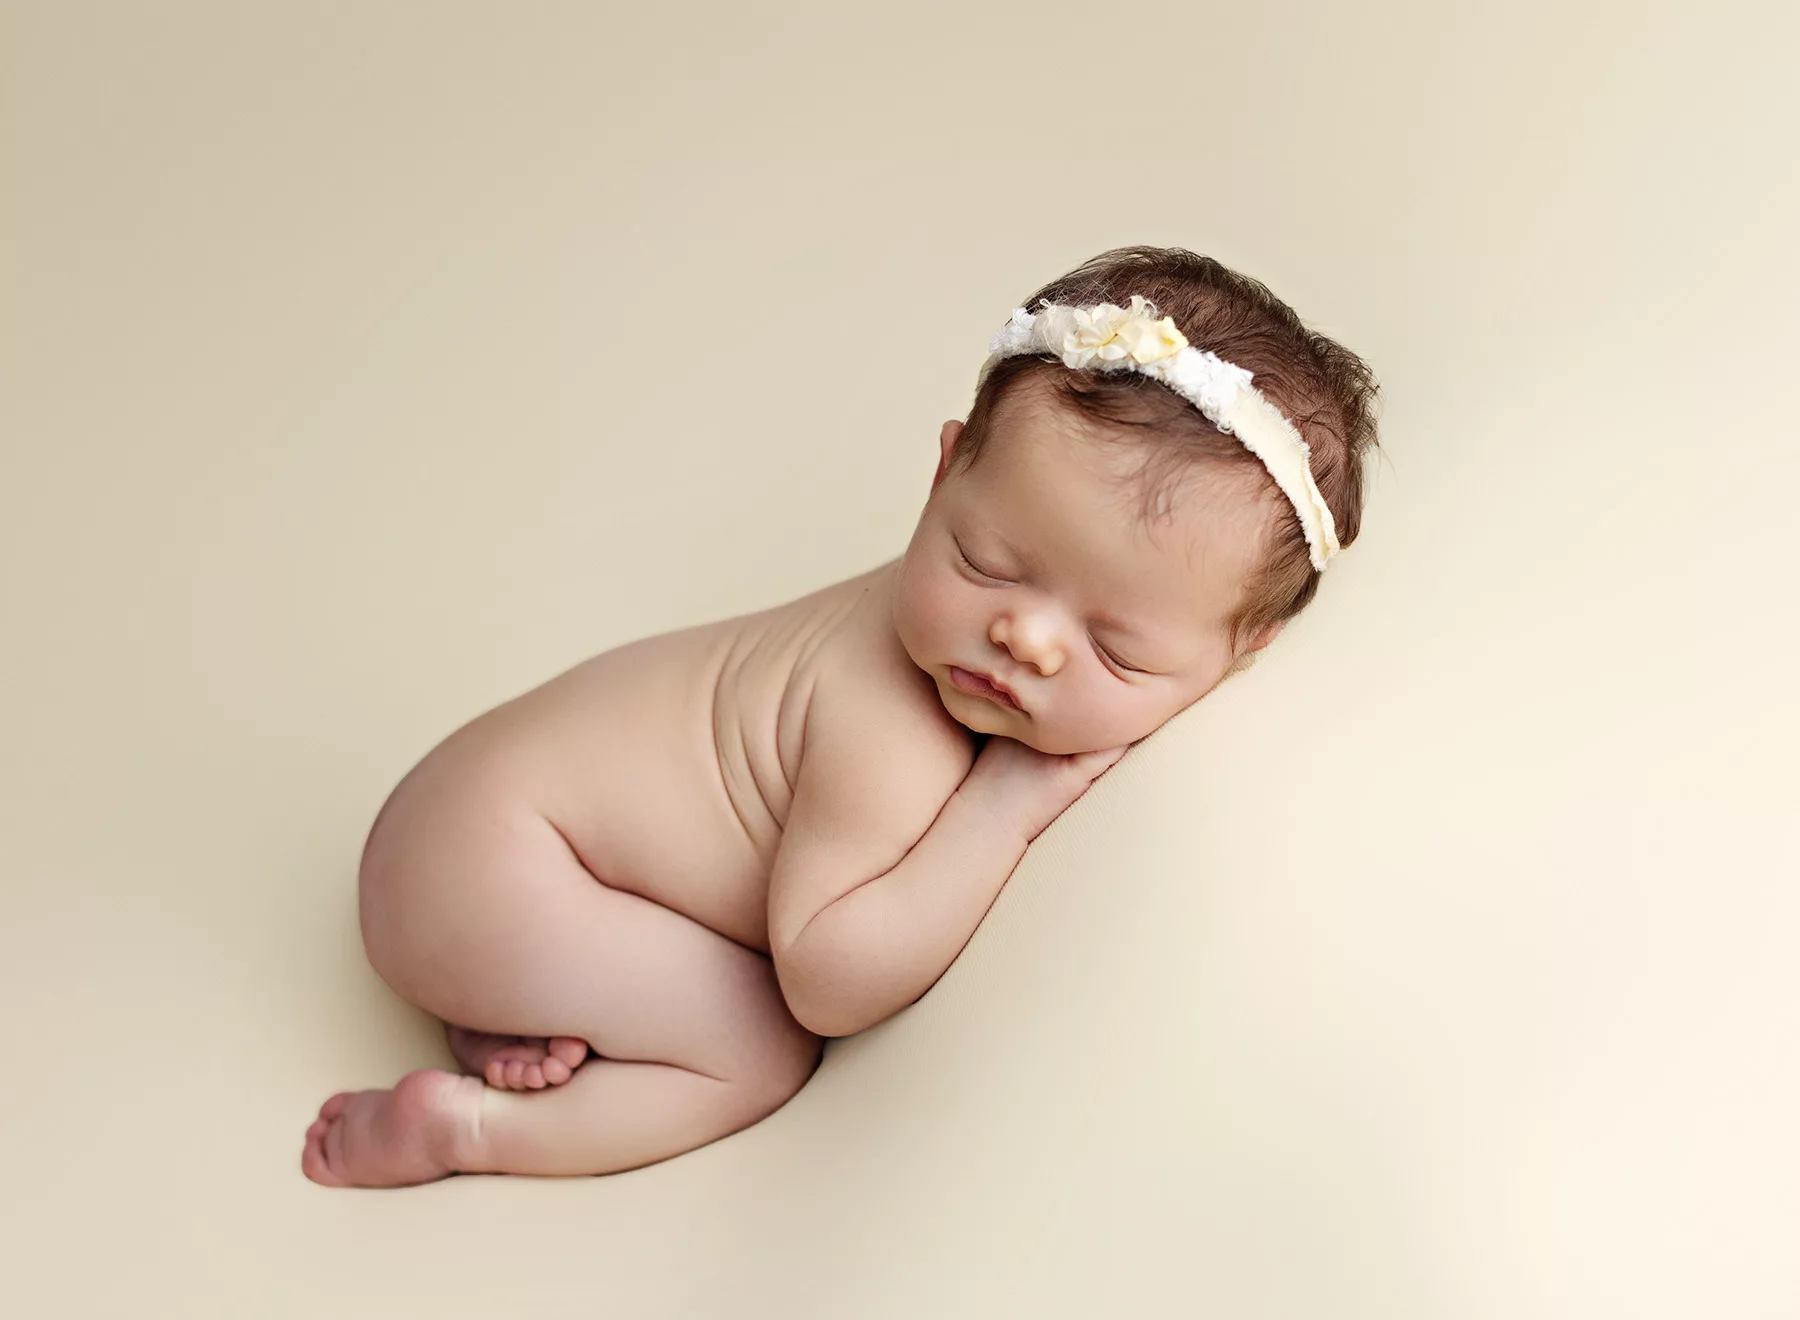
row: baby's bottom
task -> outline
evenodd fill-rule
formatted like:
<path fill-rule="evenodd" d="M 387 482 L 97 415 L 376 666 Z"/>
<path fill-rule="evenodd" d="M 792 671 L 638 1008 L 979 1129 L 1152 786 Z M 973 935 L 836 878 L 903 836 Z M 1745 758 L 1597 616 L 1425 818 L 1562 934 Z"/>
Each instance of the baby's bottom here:
<path fill-rule="evenodd" d="M 393 1090 L 340 1094 L 327 1101 L 308 1133 L 302 1167 L 313 1180 L 330 1185 L 396 1185 L 428 1181 L 457 1171 L 590 1175 L 635 1168 L 693 1149 L 755 1123 L 797 1093 L 817 1065 L 823 1043 L 791 1018 L 768 959 L 661 905 L 596 881 L 550 822 L 530 810 L 476 809 L 450 795 L 441 805 L 394 802 L 387 836 L 374 840 L 364 867 L 363 928 L 371 963 L 397 993 L 445 1020 L 478 1031 L 586 1041 L 595 1053 L 559 1087 L 522 1091 L 491 1089 L 480 1079 L 431 1070 L 409 1074 Z"/>

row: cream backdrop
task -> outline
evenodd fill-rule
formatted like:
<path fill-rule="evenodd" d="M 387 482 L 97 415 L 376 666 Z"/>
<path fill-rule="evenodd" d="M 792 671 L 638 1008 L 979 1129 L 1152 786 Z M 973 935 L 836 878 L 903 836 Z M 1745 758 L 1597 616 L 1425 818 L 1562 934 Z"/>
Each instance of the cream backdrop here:
<path fill-rule="evenodd" d="M 6 3 L 3 17 L 3 720 L 4 1288 L 10 1315 L 839 1317 L 1180 1316 L 1499 1320 L 1800 1314 L 1800 1003 L 1795 648 L 1797 40 L 1792 6 L 1565 3 L 760 5 L 167 3 Z M 302 1180 L 299 1139 L 324 1094 L 444 1060 L 437 1035 L 366 969 L 354 924 L 354 867 L 367 824 L 397 777 L 458 723 L 612 644 L 786 600 L 899 553 L 929 483 L 938 424 L 964 412 L 989 333 L 1036 284 L 1109 245 L 1185 244 L 1251 271 L 1377 366 L 1388 402 L 1364 537 L 1267 660 L 1144 744 L 1036 845 L 957 965 L 914 1009 L 833 1049 L 804 1093 L 756 1129 L 665 1165 L 605 1180 L 462 1179 L 400 1194 L 332 1194 Z"/>

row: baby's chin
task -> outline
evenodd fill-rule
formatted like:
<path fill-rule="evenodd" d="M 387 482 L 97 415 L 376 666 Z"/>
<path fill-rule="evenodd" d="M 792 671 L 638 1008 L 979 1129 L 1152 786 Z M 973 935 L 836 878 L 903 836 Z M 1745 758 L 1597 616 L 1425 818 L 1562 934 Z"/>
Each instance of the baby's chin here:
<path fill-rule="evenodd" d="M 941 703 L 948 714 L 959 723 L 973 732 L 989 735 L 1002 735 L 1022 741 L 1028 741 L 1031 721 L 1020 711 L 1003 707 L 987 698 L 964 693 L 941 677 L 933 676 Z"/>
<path fill-rule="evenodd" d="M 1021 742 L 1047 755 L 1076 755 L 1089 752 L 1108 750 L 1126 744 L 1122 742 L 1096 746 L 1091 740 L 1078 740 L 1047 738 L 1009 734 Z"/>

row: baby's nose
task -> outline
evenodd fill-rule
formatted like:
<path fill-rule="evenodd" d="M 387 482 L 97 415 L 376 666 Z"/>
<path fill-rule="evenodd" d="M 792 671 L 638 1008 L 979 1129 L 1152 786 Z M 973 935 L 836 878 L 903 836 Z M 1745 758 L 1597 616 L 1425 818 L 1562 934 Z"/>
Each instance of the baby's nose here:
<path fill-rule="evenodd" d="M 1048 621 L 1031 616 L 1012 618 L 1000 616 L 990 630 L 990 638 L 1009 652 L 1018 663 L 1036 668 L 1044 677 L 1053 676 L 1063 664 L 1063 649 Z"/>

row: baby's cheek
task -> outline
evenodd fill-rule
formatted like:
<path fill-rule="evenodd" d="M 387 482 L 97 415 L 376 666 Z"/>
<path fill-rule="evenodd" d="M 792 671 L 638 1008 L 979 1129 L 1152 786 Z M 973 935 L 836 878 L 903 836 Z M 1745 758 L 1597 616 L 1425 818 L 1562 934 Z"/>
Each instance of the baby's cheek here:
<path fill-rule="evenodd" d="M 896 586 L 894 616 L 895 626 L 901 642 L 916 663 L 930 663 L 932 657 L 928 654 L 938 646 L 939 625 L 931 594 L 919 569 L 903 565 Z"/>
<path fill-rule="evenodd" d="M 1097 749 L 1125 745 L 1146 736 L 1169 717 L 1166 704 L 1149 691 L 1112 692 L 1103 699 L 1097 698 L 1088 702 L 1081 728 L 1082 741 L 1088 746 Z"/>
<path fill-rule="evenodd" d="M 898 604 L 897 614 L 905 628 L 909 629 L 921 643 L 929 644 L 940 640 L 948 629 L 954 603 L 952 593 L 946 590 L 944 585 L 928 568 L 910 567 L 902 570 L 897 596 Z"/>

